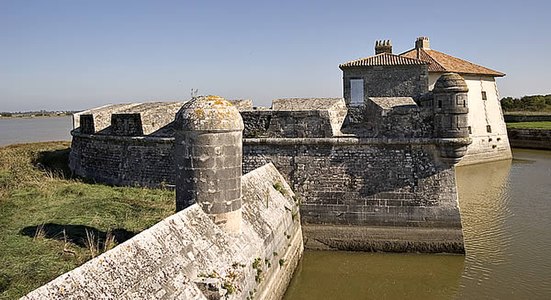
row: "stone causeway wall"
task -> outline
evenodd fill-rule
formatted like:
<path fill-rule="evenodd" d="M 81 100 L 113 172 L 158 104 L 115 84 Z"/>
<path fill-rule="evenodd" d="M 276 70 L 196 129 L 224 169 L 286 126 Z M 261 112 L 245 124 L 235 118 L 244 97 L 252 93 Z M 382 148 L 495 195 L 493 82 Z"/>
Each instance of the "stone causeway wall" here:
<path fill-rule="evenodd" d="M 539 129 L 516 129 L 511 128 L 507 129 L 510 143 L 511 143 L 512 147 L 524 148 L 539 149 L 551 150 L 551 130 Z"/>
<path fill-rule="evenodd" d="M 242 180 L 243 198 L 243 219 L 240 234 L 229 234 L 220 229 L 197 204 L 191 206 L 169 217 L 126 242 L 26 295 L 23 299 L 219 299 L 281 299 L 303 252 L 303 244 L 297 203 L 292 190 L 273 165 L 265 165 L 243 176 Z"/>

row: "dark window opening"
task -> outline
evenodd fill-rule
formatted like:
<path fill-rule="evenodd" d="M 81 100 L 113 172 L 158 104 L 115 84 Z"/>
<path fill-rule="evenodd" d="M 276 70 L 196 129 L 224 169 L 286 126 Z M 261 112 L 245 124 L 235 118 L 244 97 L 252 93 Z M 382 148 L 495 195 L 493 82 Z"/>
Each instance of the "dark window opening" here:
<path fill-rule="evenodd" d="M 485 91 L 483 91 L 481 92 L 482 96 L 482 100 L 487 100 L 487 95 Z"/>
<path fill-rule="evenodd" d="M 468 126 L 468 130 L 469 134 L 472 134 L 472 130 L 471 126 Z"/>
<path fill-rule="evenodd" d="M 486 128 L 487 132 L 490 133 L 492 132 L 491 127 L 491 125 L 487 125 Z"/>
<path fill-rule="evenodd" d="M 442 100 L 438 100 L 438 108 L 442 108 Z"/>

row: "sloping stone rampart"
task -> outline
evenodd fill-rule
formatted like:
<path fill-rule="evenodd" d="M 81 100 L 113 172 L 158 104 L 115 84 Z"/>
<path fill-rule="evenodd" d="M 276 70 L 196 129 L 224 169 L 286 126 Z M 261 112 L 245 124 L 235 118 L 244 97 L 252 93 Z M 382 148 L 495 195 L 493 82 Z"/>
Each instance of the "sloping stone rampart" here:
<path fill-rule="evenodd" d="M 243 216 L 242 233 L 233 235 L 225 233 L 196 204 L 169 217 L 126 242 L 70 272 L 64 274 L 47 284 L 26 295 L 24 299 L 206 299 L 210 296 L 226 295 L 228 299 L 280 299 L 284 293 L 302 253 L 303 245 L 297 205 L 293 199 L 294 194 L 273 165 L 267 165 L 243 176 Z"/>

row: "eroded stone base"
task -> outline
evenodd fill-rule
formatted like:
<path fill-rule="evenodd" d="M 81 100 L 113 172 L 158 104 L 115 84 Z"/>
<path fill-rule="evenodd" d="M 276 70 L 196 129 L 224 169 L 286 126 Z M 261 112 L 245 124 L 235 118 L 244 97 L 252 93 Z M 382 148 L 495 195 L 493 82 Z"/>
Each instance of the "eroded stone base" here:
<path fill-rule="evenodd" d="M 339 250 L 356 251 L 389 252 L 409 252 L 432 253 L 444 253 L 465 254 L 463 235 L 461 228 L 429 228 L 407 227 L 376 227 L 354 226 L 310 225 L 303 224 L 303 232 L 305 244 L 305 248 L 311 250 Z"/>

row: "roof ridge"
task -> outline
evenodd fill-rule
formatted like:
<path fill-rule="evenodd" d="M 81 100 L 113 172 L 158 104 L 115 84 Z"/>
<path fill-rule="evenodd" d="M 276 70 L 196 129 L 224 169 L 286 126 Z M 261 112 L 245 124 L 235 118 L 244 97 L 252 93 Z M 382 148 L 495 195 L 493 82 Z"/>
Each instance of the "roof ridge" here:
<path fill-rule="evenodd" d="M 360 58 L 346 62 L 339 65 L 340 68 L 346 67 L 350 67 L 384 65 L 417 65 L 428 64 L 426 61 L 414 58 L 406 57 L 395 54 L 389 53 L 379 53 L 371 56 Z"/>
<path fill-rule="evenodd" d="M 414 48 L 400 54 L 400 56 L 409 57 L 416 57 L 429 63 L 429 72 L 454 72 L 464 74 L 479 74 L 488 75 L 496 77 L 501 77 L 506 75 L 503 73 L 474 63 L 467 60 L 432 49 L 422 49 Z"/>
<path fill-rule="evenodd" d="M 443 69 L 447 69 L 442 65 L 442 63 L 438 61 L 435 57 L 433 57 L 423 49 L 417 49 L 418 51 L 422 50 L 427 56 L 437 64 L 439 64 L 437 65 Z M 435 51 L 441 53 L 443 53 L 435 50 L 433 50 L 431 49 L 431 51 Z M 443 54 L 445 54 L 444 52 Z"/>

